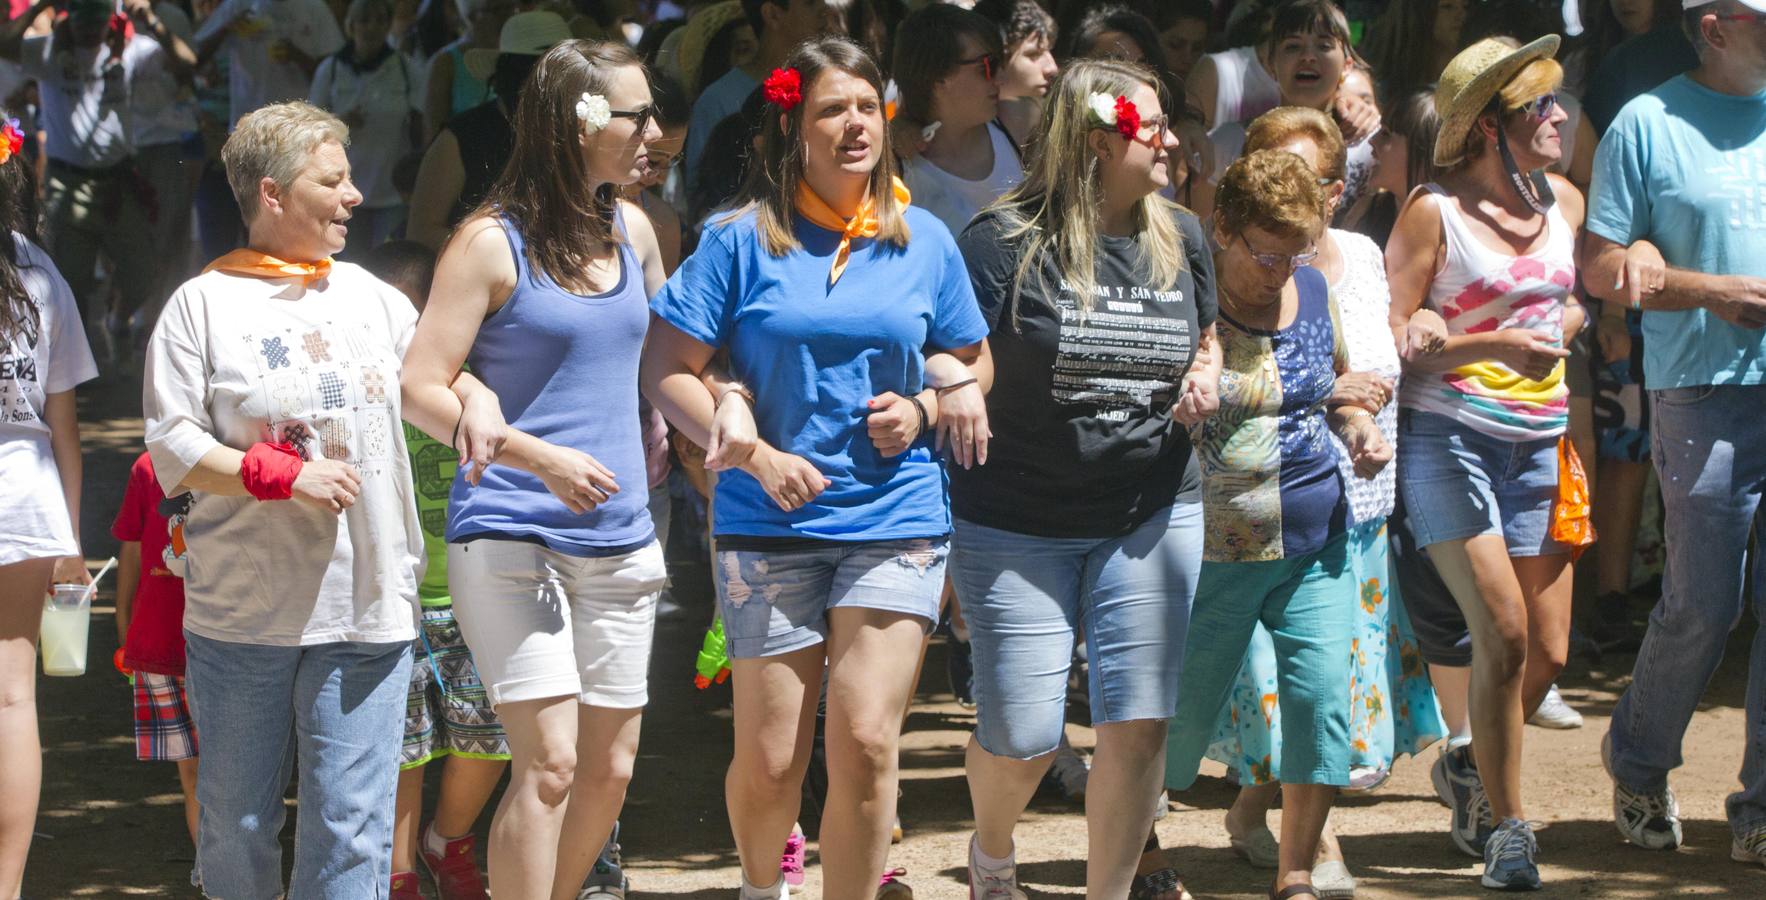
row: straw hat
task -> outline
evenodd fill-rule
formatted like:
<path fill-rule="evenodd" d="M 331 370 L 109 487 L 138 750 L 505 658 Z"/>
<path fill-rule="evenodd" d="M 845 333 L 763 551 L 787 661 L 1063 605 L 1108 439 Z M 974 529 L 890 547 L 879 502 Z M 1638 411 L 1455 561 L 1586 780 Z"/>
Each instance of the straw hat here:
<path fill-rule="evenodd" d="M 1467 135 L 1478 117 L 1502 88 L 1530 62 L 1554 56 L 1561 40 L 1553 33 L 1517 48 L 1509 41 L 1496 38 L 1487 38 L 1472 44 L 1453 58 L 1442 73 L 1435 92 L 1435 103 L 1441 122 L 1434 145 L 1433 160 L 1437 166 L 1452 166 L 1463 159 Z"/>
<path fill-rule="evenodd" d="M 504 54 L 540 56 L 559 43 L 572 39 L 572 33 L 567 23 L 556 13 L 545 11 L 536 11 L 515 14 L 506 20 L 501 30 L 497 49 L 473 48 L 464 53 L 465 67 L 472 76 L 482 81 L 490 78 L 495 69 L 497 58 Z"/>
<path fill-rule="evenodd" d="M 682 83 L 689 93 L 695 95 L 705 86 L 700 83 L 700 74 L 703 70 L 704 56 L 712 39 L 730 22 L 744 19 L 744 12 L 740 0 L 726 0 L 704 8 L 679 29 L 682 34 L 676 57 Z"/>

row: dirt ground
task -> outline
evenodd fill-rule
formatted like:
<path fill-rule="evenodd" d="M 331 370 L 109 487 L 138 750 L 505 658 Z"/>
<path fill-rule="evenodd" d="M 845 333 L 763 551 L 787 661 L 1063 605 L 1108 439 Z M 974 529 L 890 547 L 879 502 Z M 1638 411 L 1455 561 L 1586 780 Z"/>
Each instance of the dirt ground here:
<path fill-rule="evenodd" d="M 1546 897 L 1655 898 L 1665 894 L 1766 898 L 1766 870 L 1731 862 L 1722 799 L 1735 786 L 1741 753 L 1750 619 L 1745 622 L 1684 742 L 1686 764 L 1675 776 L 1688 846 L 1675 853 L 1650 853 L 1625 846 L 1611 825 L 1610 784 L 1600 766 L 1598 748 L 1613 703 L 1629 677 L 1631 658 L 1609 659 L 1597 668 L 1577 659 L 1561 683 L 1566 699 L 1587 717 L 1587 726 L 1571 732 L 1527 729 L 1526 797 L 1539 829 Z M 128 686 L 107 664 L 117 640 L 107 595 L 92 620 L 91 671 L 79 678 L 40 678 L 39 697 L 46 759 L 42 804 L 25 886 L 25 897 L 194 897 L 187 880 L 193 854 L 182 823 L 176 774 L 170 765 L 134 761 Z M 697 692 L 691 678 L 701 619 L 710 617 L 702 571 L 681 570 L 676 588 L 687 614 L 660 625 L 641 755 L 623 819 L 626 864 L 637 897 L 687 898 L 733 897 L 738 875 L 720 788 L 731 737 L 727 687 Z M 905 840 L 889 856 L 923 900 L 962 897 L 969 810 L 961 756 L 973 717 L 953 703 L 945 685 L 943 646 L 934 644 L 901 752 Z M 1480 897 L 1474 861 L 1458 854 L 1444 834 L 1449 812 L 1436 802 L 1427 778 L 1433 750 L 1399 764 L 1393 778 L 1374 793 L 1344 797 L 1333 820 L 1363 898 Z M 1264 897 L 1269 877 L 1233 856 L 1220 822 L 1232 794 L 1211 762 L 1196 787 L 1180 796 L 1158 827 L 1159 839 L 1197 897 Z M 113 377 L 81 391 L 86 453 L 85 548 L 96 563 L 116 551 L 107 530 L 141 437 L 138 381 Z M 1082 895 L 1086 832 L 1078 805 L 1039 797 L 1017 832 L 1020 879 L 1032 897 Z M 1073 723 L 1068 731 L 1075 746 L 1090 747 L 1091 729 Z M 813 841 L 805 897 L 819 895 Z"/>

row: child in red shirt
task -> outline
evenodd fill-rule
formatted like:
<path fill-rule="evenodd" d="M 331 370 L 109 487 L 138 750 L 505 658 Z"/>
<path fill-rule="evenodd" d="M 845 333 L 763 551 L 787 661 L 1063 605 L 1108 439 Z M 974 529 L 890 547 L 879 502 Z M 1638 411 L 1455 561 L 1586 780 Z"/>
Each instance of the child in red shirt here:
<path fill-rule="evenodd" d="M 198 811 L 195 790 L 197 771 L 197 740 L 185 691 L 185 653 L 182 623 L 184 609 L 182 529 L 190 495 L 168 501 L 159 485 L 147 452 L 141 454 L 133 464 L 121 507 L 112 527 L 112 535 L 122 543 L 118 573 L 116 620 L 121 644 L 120 668 L 133 672 L 134 720 L 138 760 L 176 761 L 183 792 L 187 826 L 194 843 Z"/>

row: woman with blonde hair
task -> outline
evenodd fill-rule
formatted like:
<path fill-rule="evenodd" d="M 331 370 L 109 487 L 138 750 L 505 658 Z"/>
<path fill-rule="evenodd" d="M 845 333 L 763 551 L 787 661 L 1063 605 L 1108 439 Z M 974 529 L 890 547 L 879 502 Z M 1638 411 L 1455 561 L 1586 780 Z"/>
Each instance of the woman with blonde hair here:
<path fill-rule="evenodd" d="M 1407 354 L 1399 434 L 1406 447 L 1399 478 L 1414 545 L 1425 549 L 1467 619 L 1471 635 L 1470 746 L 1449 750 L 1435 768 L 1436 789 L 1453 800 L 1452 838 L 1461 851 L 1483 858 L 1486 888 L 1537 889 L 1536 843 L 1521 800 L 1520 771 L 1523 724 L 1544 698 L 1568 656 L 1572 546 L 1556 521 L 1556 507 L 1573 474 L 1558 470 L 1569 409 L 1564 346 L 1583 324 L 1583 310 L 1574 298 L 1576 242 L 1584 211 L 1583 197 L 1566 179 L 1542 171 L 1562 156 L 1557 127 L 1567 118 L 1555 101 L 1563 70 L 1552 58 L 1560 39 L 1549 35 L 1522 47 L 1506 37 L 1481 40 L 1452 59 L 1435 92 L 1441 124 L 1434 143 L 1434 160 L 1446 173 L 1411 194 L 1393 231 L 1387 254 L 1392 326 L 1405 344 L 1418 332 L 1416 313 L 1425 307 L 1445 320 L 1446 338 L 1438 353 Z"/>
<path fill-rule="evenodd" d="M 1327 220 L 1328 198 L 1318 173 L 1288 150 L 1266 149 L 1249 154 L 1229 168 L 1221 183 L 1215 217 L 1216 270 L 1220 275 L 1220 343 L 1224 370 L 1218 413 L 1191 429 L 1201 466 L 1203 500 L 1208 527 L 1182 671 L 1184 691 L 1171 724 L 1166 784 L 1182 790 L 1191 784 L 1258 624 L 1268 629 L 1274 649 L 1277 704 L 1285 727 L 1279 767 L 1284 812 L 1272 898 L 1322 897 L 1311 876 L 1320 837 L 1337 789 L 1350 784 L 1352 718 L 1348 690 L 1356 586 L 1345 479 L 1370 480 L 1392 459 L 1390 446 L 1368 410 L 1332 395 L 1336 380 L 1348 370 L 1345 332 L 1326 276 L 1314 267 Z"/>
<path fill-rule="evenodd" d="M 883 109 L 883 80 L 875 62 L 850 40 L 825 36 L 800 44 L 761 87 L 768 104 L 759 152 L 738 208 L 708 221 L 697 249 L 653 300 L 654 319 L 640 378 L 645 394 L 689 440 L 708 449 L 708 467 L 720 470 L 714 506 L 715 579 L 733 672 L 735 749 L 725 785 L 746 900 L 786 896 L 779 855 L 797 815 L 825 671 L 828 786 L 820 834 L 824 897 L 851 900 L 903 893 L 892 869 L 879 888 L 897 800 L 897 744 L 926 637 L 938 615 L 950 524 L 939 446 L 963 466 L 986 460 L 987 432 L 981 397 L 991 376 L 982 321 L 953 239 L 897 180 Z M 719 349 L 728 350 L 729 379 L 708 371 Z"/>
<path fill-rule="evenodd" d="M 663 282 L 662 257 L 650 222 L 619 190 L 643 176 L 646 145 L 659 137 L 648 80 L 636 56 L 620 43 L 566 40 L 540 57 L 514 109 L 515 143 L 509 163 L 483 203 L 454 231 L 443 252 L 402 381 L 410 421 L 439 440 L 460 441 L 461 404 L 450 389 L 464 364 L 499 397 L 508 422 L 507 440 L 494 465 L 463 465 L 453 484 L 447 515 L 448 567 L 457 620 L 508 739 L 512 775 L 491 827 L 488 854 L 491 891 L 501 900 L 574 897 L 613 827 L 630 780 L 644 707 L 656 598 L 667 577 L 650 515 L 637 383 L 639 354 L 648 324 L 647 299 Z"/>
<path fill-rule="evenodd" d="M 975 219 L 959 242 L 995 348 L 999 376 L 989 402 L 992 459 L 987 467 L 951 470 L 955 520 L 953 581 L 970 626 L 979 717 L 965 763 L 977 825 L 967 861 L 971 891 L 982 900 L 1023 898 L 1016 883 L 1013 830 L 1062 739 L 1068 660 L 1082 623 L 1089 653 L 1090 707 L 1099 738 L 1086 793 L 1089 834 L 1087 885 L 1093 896 L 1142 896 L 1135 868 L 1160 789 L 1166 722 L 1176 707 L 1185 628 L 1200 561 L 1203 522 L 1187 427 L 1211 414 L 1217 393 L 1218 355 L 1206 359 L 1216 308 L 1213 264 L 1197 218 L 1158 195 L 1172 178 L 1177 143 L 1158 76 L 1145 67 L 1120 61 L 1081 60 L 1060 76 L 1049 94 L 1025 182 Z M 1180 890 L 1174 874 L 1152 896 Z"/>

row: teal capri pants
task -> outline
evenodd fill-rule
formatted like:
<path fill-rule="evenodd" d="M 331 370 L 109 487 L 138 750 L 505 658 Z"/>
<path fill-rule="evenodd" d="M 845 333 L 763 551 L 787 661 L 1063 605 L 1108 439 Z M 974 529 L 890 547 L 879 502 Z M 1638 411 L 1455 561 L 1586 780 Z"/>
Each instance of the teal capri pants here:
<path fill-rule="evenodd" d="M 1274 775 L 1283 783 L 1345 786 L 1349 783 L 1350 721 L 1349 663 L 1358 585 L 1349 563 L 1347 534 L 1339 534 L 1316 553 L 1289 559 L 1247 562 L 1203 562 L 1188 631 L 1177 710 L 1170 723 L 1165 784 L 1180 791 L 1192 784 L 1244 660 L 1256 623 L 1261 622 L 1272 636 L 1277 662 L 1277 698 L 1283 726 L 1282 769 Z"/>

